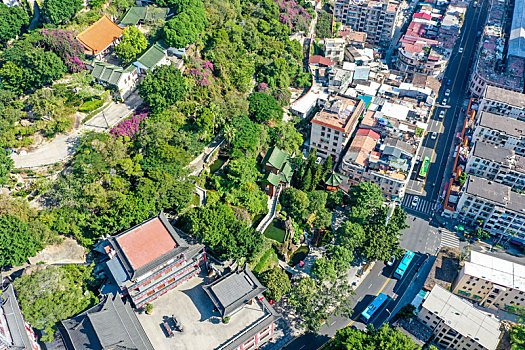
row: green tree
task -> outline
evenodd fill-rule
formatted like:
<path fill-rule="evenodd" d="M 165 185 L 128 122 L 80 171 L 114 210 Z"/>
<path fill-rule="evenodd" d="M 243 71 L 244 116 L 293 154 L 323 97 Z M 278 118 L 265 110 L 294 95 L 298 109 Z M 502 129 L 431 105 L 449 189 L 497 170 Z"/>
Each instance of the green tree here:
<path fill-rule="evenodd" d="M 23 222 L 17 217 L 10 215 L 0 215 L 0 266 L 9 267 L 21 265 L 27 261 L 27 258 L 36 255 L 39 245 L 35 239 L 31 234 L 29 225 Z"/>
<path fill-rule="evenodd" d="M 123 63 L 127 64 L 133 61 L 136 57 L 139 54 L 147 48 L 147 41 L 143 33 L 139 29 L 134 26 L 131 26 L 123 29 L 121 41 L 117 44 L 115 48 L 115 52 L 120 59 L 122 59 Z"/>
<path fill-rule="evenodd" d="M 0 44 L 4 45 L 11 39 L 19 35 L 23 27 L 27 26 L 29 23 L 29 19 L 27 14 L 21 6 L 13 6 L 9 7 L 3 3 L 0 3 Z"/>
<path fill-rule="evenodd" d="M 150 108 L 154 113 L 158 113 L 166 109 L 170 106 L 183 99 L 187 92 L 187 88 L 185 79 L 177 68 L 173 65 L 164 65 L 156 68 L 152 74 L 147 75 L 143 82 L 139 86 L 139 92 L 144 101 L 149 104 Z"/>
<path fill-rule="evenodd" d="M 232 208 L 225 204 L 217 204 L 213 206 L 199 207 L 193 208 L 185 213 L 181 219 L 181 225 L 185 231 L 202 239 L 203 243 L 207 244 L 219 259 L 238 259 L 244 257 L 249 259 L 259 248 L 262 243 L 261 234 L 237 219 Z"/>
<path fill-rule="evenodd" d="M 253 122 L 245 114 L 234 118 L 229 124 L 234 131 L 230 142 L 231 154 L 233 158 L 246 157 L 255 157 L 261 146 L 265 142 L 265 137 L 263 134 L 263 130 L 261 126 Z"/>
<path fill-rule="evenodd" d="M 297 129 L 292 122 L 280 121 L 276 126 L 269 129 L 270 140 L 275 146 L 291 155 L 291 154 L 295 153 L 299 153 L 299 148 L 303 143 L 303 137 L 301 133 L 297 131 Z"/>
<path fill-rule="evenodd" d="M 403 306 L 396 315 L 397 319 L 398 318 L 407 320 L 412 318 L 415 317 L 414 311 L 417 309 L 412 304 L 408 304 L 404 306 Z"/>
<path fill-rule="evenodd" d="M 6 150 L 0 148 L 0 185 L 4 185 L 8 182 L 9 176 L 10 173 L 13 168 L 14 164 L 14 162 Z"/>
<path fill-rule="evenodd" d="M 517 324 L 510 330 L 511 350 L 524 350 L 525 348 L 525 325 L 521 324 Z"/>
<path fill-rule="evenodd" d="M 360 330 L 348 327 L 338 330 L 333 341 L 329 343 L 328 348 L 332 350 L 341 349 L 376 349 L 409 350 L 416 350 L 420 348 L 412 339 L 395 329 L 390 328 L 387 323 L 380 328 L 376 330 L 372 325 L 366 333 Z"/>
<path fill-rule="evenodd" d="M 281 120 L 283 116 L 283 110 L 274 97 L 265 93 L 259 92 L 253 92 L 248 98 L 249 103 L 249 107 L 250 117 L 254 122 L 260 123 L 264 123 L 271 120 Z"/>
<path fill-rule="evenodd" d="M 288 300 L 302 322 L 303 327 L 312 332 L 317 332 L 320 328 L 323 322 L 327 320 L 333 310 L 335 310 L 335 314 L 341 316 L 350 317 L 352 313 L 351 302 L 351 297 L 353 292 L 346 278 L 337 278 L 330 283 L 315 278 L 307 277 L 299 280 L 293 287 Z"/>
<path fill-rule="evenodd" d="M 68 23 L 82 7 L 82 0 L 44 0 L 42 7 L 42 16 L 47 22 L 55 25 L 64 24 Z"/>
<path fill-rule="evenodd" d="M 328 194 L 324 191 L 320 190 L 316 190 L 314 191 L 308 192 L 307 195 L 309 202 L 308 212 L 313 213 L 325 208 Z"/>
<path fill-rule="evenodd" d="M 280 301 L 283 296 L 290 292 L 291 288 L 290 280 L 286 272 L 279 267 L 275 267 L 272 269 L 264 272 L 259 276 L 260 282 L 268 288 L 265 294 L 267 298 L 271 300 Z"/>
<path fill-rule="evenodd" d="M 32 326 L 47 333 L 41 339 L 45 342 L 52 341 L 60 321 L 69 318 L 78 314 L 96 303 L 97 299 L 88 287 L 93 281 L 91 275 L 93 266 L 67 265 L 59 267 L 50 265 L 44 268 L 39 269 L 28 275 L 22 275 L 13 282 L 24 317 Z"/>
<path fill-rule="evenodd" d="M 369 182 L 361 182 L 360 184 L 351 188 L 350 193 L 350 204 L 351 208 L 350 215 L 351 220 L 361 223 L 365 222 L 377 211 L 383 206 L 384 198 L 381 189 L 376 184 Z"/>
<path fill-rule="evenodd" d="M 19 43 L 3 53 L 2 57 L 6 62 L 0 69 L 0 77 L 3 88 L 19 94 L 27 90 L 37 89 L 43 86 L 51 83 L 62 76 L 66 71 L 66 67 L 60 58 L 54 52 L 46 51 L 42 48 L 35 48 L 29 43 Z"/>
<path fill-rule="evenodd" d="M 287 187 L 282 193 L 280 197 L 280 202 L 287 212 L 295 221 L 300 222 L 308 215 L 308 211 L 310 204 L 308 197 L 306 193 L 300 190 L 296 189 L 292 187 Z"/>
<path fill-rule="evenodd" d="M 207 23 L 205 10 L 202 1 L 194 0 L 188 3 L 188 6 L 183 7 L 181 12 L 180 12 L 167 22 L 163 29 L 163 35 L 164 39 L 169 46 L 183 48 L 196 42 L 206 27 Z"/>

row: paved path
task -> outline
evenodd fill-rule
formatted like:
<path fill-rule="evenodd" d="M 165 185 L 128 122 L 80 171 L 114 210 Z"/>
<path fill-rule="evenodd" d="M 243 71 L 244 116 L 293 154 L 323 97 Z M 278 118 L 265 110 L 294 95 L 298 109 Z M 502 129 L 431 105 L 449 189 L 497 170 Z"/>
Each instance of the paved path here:
<path fill-rule="evenodd" d="M 50 142 L 39 147 L 30 153 L 20 154 L 13 153 L 11 156 L 14 161 L 15 168 L 27 168 L 38 167 L 52 164 L 63 161 L 73 155 L 77 143 L 82 133 L 92 130 L 100 132 L 112 127 L 128 116 L 142 103 L 142 99 L 137 94 L 133 94 L 123 103 L 116 104 L 112 103 L 102 111 L 96 115 L 78 129 L 67 135 L 58 136 Z"/>
<path fill-rule="evenodd" d="M 190 175 L 199 176 L 202 171 L 204 170 L 204 166 L 208 163 L 211 157 L 210 156 L 221 146 L 225 139 L 220 134 L 206 146 L 202 153 L 195 158 L 191 161 L 187 168 L 192 168 L 194 169 Z"/>

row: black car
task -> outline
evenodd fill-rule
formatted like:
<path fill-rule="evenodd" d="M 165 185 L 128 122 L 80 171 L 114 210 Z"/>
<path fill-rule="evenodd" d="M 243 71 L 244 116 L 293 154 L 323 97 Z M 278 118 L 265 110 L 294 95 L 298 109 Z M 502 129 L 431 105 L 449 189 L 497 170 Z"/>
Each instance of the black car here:
<path fill-rule="evenodd" d="M 451 81 L 449 78 L 446 82 L 446 85 L 449 86 L 451 85 Z"/>

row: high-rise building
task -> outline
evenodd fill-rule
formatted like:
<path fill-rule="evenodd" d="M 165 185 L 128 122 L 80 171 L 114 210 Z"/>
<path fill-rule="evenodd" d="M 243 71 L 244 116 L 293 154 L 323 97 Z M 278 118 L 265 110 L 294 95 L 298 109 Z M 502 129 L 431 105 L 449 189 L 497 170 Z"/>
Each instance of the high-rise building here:
<path fill-rule="evenodd" d="M 340 22 L 355 31 L 365 32 L 367 36 L 367 41 L 372 44 L 386 46 L 390 45 L 393 36 L 394 30 L 398 16 L 399 2 L 386 0 L 376 1 L 350 0 L 338 0 L 335 4 L 335 9 L 334 13 L 336 21 Z"/>

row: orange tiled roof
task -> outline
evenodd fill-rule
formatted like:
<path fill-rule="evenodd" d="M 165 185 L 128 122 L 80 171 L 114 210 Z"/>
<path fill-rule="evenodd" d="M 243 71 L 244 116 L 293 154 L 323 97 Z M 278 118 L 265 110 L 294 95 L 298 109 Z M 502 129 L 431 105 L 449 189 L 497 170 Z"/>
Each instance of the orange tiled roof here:
<path fill-rule="evenodd" d="M 95 55 L 103 51 L 117 39 L 122 35 L 123 28 L 120 27 L 113 22 L 110 18 L 105 15 L 100 19 L 82 32 L 76 38 L 84 45 L 86 54 Z"/>

